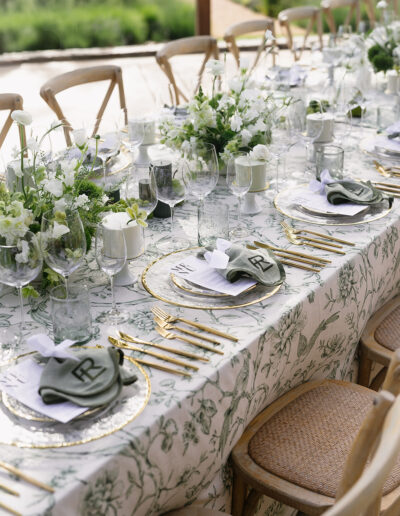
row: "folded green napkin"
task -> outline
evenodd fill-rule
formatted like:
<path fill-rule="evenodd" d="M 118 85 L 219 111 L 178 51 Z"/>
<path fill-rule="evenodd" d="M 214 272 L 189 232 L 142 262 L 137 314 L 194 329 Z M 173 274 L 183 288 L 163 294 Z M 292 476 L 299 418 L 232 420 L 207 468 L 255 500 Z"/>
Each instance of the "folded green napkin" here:
<path fill-rule="evenodd" d="M 105 349 L 81 349 L 73 353 L 80 360 L 50 358 L 45 367 L 41 376 L 39 388 L 39 393 L 44 403 L 49 404 L 70 401 L 80 406 L 93 408 L 105 405 L 114 400 L 120 393 L 123 385 L 133 384 L 137 379 L 136 375 L 130 374 L 122 368 L 124 353 L 114 348 Z"/>
<path fill-rule="evenodd" d="M 362 182 L 347 180 L 340 180 L 325 185 L 325 192 L 327 196 L 327 200 L 332 204 L 353 203 L 363 205 L 375 205 L 381 203 L 385 200 L 389 201 L 389 206 L 391 206 L 393 202 L 393 197 L 390 197 L 373 186 L 370 181 Z"/>
<path fill-rule="evenodd" d="M 226 269 L 219 269 L 219 271 L 228 281 L 233 282 L 244 276 L 253 278 L 257 282 L 267 286 L 273 287 L 282 284 L 285 278 L 285 272 L 281 263 L 276 261 L 272 253 L 265 249 L 251 250 L 237 244 L 233 244 L 224 252 L 229 256 L 229 261 Z"/>

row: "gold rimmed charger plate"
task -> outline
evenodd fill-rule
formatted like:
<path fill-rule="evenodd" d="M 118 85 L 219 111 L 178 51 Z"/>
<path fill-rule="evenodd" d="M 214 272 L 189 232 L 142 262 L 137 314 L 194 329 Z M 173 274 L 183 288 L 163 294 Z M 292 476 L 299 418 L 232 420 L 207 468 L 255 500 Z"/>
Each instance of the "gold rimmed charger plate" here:
<path fill-rule="evenodd" d="M 281 285 L 274 287 L 269 287 L 259 284 L 237 296 L 205 296 L 203 290 L 199 296 L 191 289 L 176 288 L 171 278 L 171 267 L 176 264 L 179 260 L 193 255 L 199 247 L 194 247 L 171 252 L 158 258 L 149 264 L 144 270 L 142 274 L 142 283 L 145 289 L 154 297 L 159 300 L 173 305 L 187 308 L 209 310 L 220 310 L 245 307 L 262 301 L 272 296 L 279 291 Z"/>
<path fill-rule="evenodd" d="M 366 224 L 384 217 L 392 210 L 393 206 L 389 207 L 385 207 L 381 204 L 378 208 L 370 206 L 368 210 L 354 216 L 332 215 L 322 215 L 313 214 L 304 208 L 304 212 L 293 200 L 298 194 L 298 190 L 303 189 L 309 185 L 303 184 L 297 186 L 286 189 L 276 195 L 274 201 L 275 208 L 282 214 L 292 219 L 313 224 L 325 226 L 344 226 Z"/>
<path fill-rule="evenodd" d="M 83 444 L 108 436 L 123 428 L 141 414 L 149 400 L 151 392 L 150 380 L 145 370 L 132 358 L 125 355 L 124 367 L 127 367 L 138 376 L 137 382 L 130 386 L 124 386 L 120 395 L 113 403 L 106 407 L 92 410 L 65 424 L 45 418 L 32 411 L 33 417 L 26 417 L 27 412 L 23 409 L 23 416 L 20 416 L 21 406 L 16 411 L 13 403 L 14 410 L 10 411 L 3 398 L 5 393 L 1 393 L 0 416 L 0 444 L 10 445 L 22 448 L 42 449 L 66 447 Z M 30 355 L 31 356 L 38 355 L 35 353 L 25 353 L 2 365 L 0 371 Z M 93 346 L 84 346 L 88 348 Z"/>

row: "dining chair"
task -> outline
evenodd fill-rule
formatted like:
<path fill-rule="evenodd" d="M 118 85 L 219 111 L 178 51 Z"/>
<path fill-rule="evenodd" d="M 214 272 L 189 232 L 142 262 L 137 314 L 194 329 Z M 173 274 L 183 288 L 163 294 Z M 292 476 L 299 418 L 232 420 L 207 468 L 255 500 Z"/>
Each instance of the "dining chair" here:
<path fill-rule="evenodd" d="M 11 113 L 16 110 L 23 110 L 23 100 L 21 96 L 17 94 L 11 93 L 2 93 L 0 96 L 0 110 L 9 110 L 9 113 L 2 128 L 0 132 L 0 148 L 1 148 L 8 133 L 13 123 L 13 119 L 11 117 Z M 19 140 L 22 148 L 24 140 L 26 142 L 25 131 L 24 126 L 22 130 L 23 132 L 23 139 L 22 141 L 21 136 L 19 133 Z"/>
<path fill-rule="evenodd" d="M 336 25 L 332 11 L 335 9 L 348 7 L 349 9 L 344 22 L 344 25 L 349 25 L 352 18 L 353 14 L 355 14 L 356 22 L 356 27 L 359 27 L 360 19 L 360 0 L 322 0 L 321 7 L 325 15 L 331 34 L 336 35 L 337 31 L 336 29 Z"/>
<path fill-rule="evenodd" d="M 196 93 L 201 83 L 202 78 L 206 63 L 212 57 L 218 60 L 219 54 L 217 40 L 210 36 L 195 36 L 175 40 L 165 44 L 156 54 L 156 60 L 158 64 L 167 77 L 173 90 L 173 96 L 171 92 L 171 102 L 175 105 L 179 105 L 181 98 L 187 102 L 188 98 L 177 85 L 173 71 L 170 63 L 170 59 L 175 56 L 179 55 L 199 53 L 204 53 L 204 57 L 198 75 L 196 87 L 193 93 Z"/>
<path fill-rule="evenodd" d="M 216 510 L 199 507 L 189 506 L 184 508 L 165 513 L 160 516 L 229 516 L 229 513 L 223 512 Z"/>
<path fill-rule="evenodd" d="M 115 87 L 118 88 L 120 107 L 124 113 L 125 125 L 128 121 L 121 67 L 113 65 L 102 65 L 91 67 L 78 69 L 54 77 L 46 82 L 40 89 L 40 94 L 45 101 L 54 112 L 59 120 L 64 122 L 64 134 L 67 146 L 71 146 L 72 142 L 70 133 L 73 128 L 64 114 L 56 98 L 57 94 L 70 88 L 88 83 L 102 81 L 109 81 L 110 83 L 97 115 L 92 135 L 93 136 L 97 133 L 102 117 Z"/>
<path fill-rule="evenodd" d="M 353 383 L 326 379 L 303 384 L 285 394 L 260 413 L 250 424 L 232 451 L 233 475 L 232 516 L 252 515 L 261 496 L 266 495 L 311 516 L 322 514 L 335 503 L 335 498 L 341 498 L 358 478 L 368 458 L 368 450 L 375 446 L 375 440 L 380 434 L 377 411 L 378 402 L 374 405 L 377 392 Z M 393 504 L 400 493 L 400 460 L 384 485 L 382 492 L 382 506 L 385 510 Z M 384 384 L 382 389 L 397 397 L 400 391 L 400 349 L 393 356 Z M 354 451 L 350 452 L 353 443 L 358 452 L 354 460 Z M 360 440 L 354 441 L 358 433 Z"/>
<path fill-rule="evenodd" d="M 262 40 L 257 50 L 257 53 L 252 68 L 256 67 L 262 52 L 266 47 L 265 31 L 270 30 L 275 38 L 274 18 L 266 17 L 263 19 L 258 19 L 241 22 L 229 26 L 223 37 L 227 44 L 228 49 L 234 56 L 237 66 L 240 67 L 240 52 L 236 42 L 236 37 L 257 32 L 263 32 Z M 276 52 L 277 48 L 276 41 L 272 39 L 272 43 L 268 45 L 271 49 L 273 64 L 274 66 L 276 62 Z"/>
<path fill-rule="evenodd" d="M 370 388 L 374 390 L 378 390 L 385 376 L 389 364 L 395 351 L 400 348 L 400 296 L 396 296 L 376 312 L 368 321 L 360 339 L 359 348 L 360 359 L 357 383 Z M 370 379 L 373 361 L 375 362 L 383 366 L 383 367 L 372 380 Z"/>
<path fill-rule="evenodd" d="M 303 51 L 304 51 L 307 39 L 315 23 L 316 25 L 321 50 L 323 46 L 322 33 L 322 20 L 320 8 L 313 6 L 302 6 L 300 7 L 296 7 L 285 9 L 278 14 L 278 19 L 282 28 L 286 28 L 288 43 L 288 48 L 292 50 L 296 62 L 301 56 Z M 303 20 L 304 19 L 310 19 L 304 37 L 302 48 L 301 48 L 298 55 L 294 46 L 294 42 L 290 24 L 295 21 Z"/>

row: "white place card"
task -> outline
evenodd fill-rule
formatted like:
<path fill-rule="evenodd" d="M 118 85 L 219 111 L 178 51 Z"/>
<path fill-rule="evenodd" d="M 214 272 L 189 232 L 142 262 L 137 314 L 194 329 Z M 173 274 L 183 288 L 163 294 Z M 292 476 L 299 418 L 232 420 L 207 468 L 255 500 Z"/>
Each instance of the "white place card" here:
<path fill-rule="evenodd" d="M 78 416 L 87 411 L 88 407 L 81 407 L 71 402 L 58 403 L 49 405 L 44 403 L 38 392 L 39 388 L 40 378 L 44 367 L 29 358 L 7 369 L 5 373 L 0 376 L 0 390 L 32 409 L 46 416 L 56 420 L 62 423 L 66 423 Z"/>
<path fill-rule="evenodd" d="M 322 194 L 311 192 L 309 189 L 305 188 L 298 191 L 298 194 L 292 198 L 293 203 L 297 204 L 316 213 L 338 215 L 353 216 L 366 210 L 368 207 L 361 205 L 350 203 L 345 203 L 336 205 L 330 204 L 325 195 L 320 195 Z"/>
<path fill-rule="evenodd" d="M 218 271 L 218 270 L 212 267 L 204 260 L 200 259 L 195 256 L 191 256 L 178 262 L 170 268 L 172 273 L 193 283 L 202 287 L 218 292 L 234 296 L 238 295 L 252 286 L 257 283 L 255 280 L 248 278 L 241 278 L 233 283 L 230 282 L 223 277 Z"/>

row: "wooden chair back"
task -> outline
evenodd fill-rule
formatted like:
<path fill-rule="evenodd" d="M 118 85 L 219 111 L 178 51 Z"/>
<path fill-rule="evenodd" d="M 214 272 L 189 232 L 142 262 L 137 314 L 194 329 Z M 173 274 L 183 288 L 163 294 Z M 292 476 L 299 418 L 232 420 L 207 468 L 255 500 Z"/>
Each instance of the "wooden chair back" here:
<path fill-rule="evenodd" d="M 292 50 L 295 60 L 299 60 L 305 48 L 306 42 L 314 24 L 316 25 L 321 49 L 323 47 L 322 34 L 322 20 L 320 8 L 312 6 L 303 6 L 301 7 L 296 7 L 285 9 L 278 14 L 278 18 L 280 25 L 286 29 L 288 41 L 288 47 Z M 298 54 L 295 48 L 290 24 L 290 22 L 301 20 L 303 19 L 310 19 L 304 37 L 302 48 Z"/>
<path fill-rule="evenodd" d="M 324 513 L 324 516 L 394 516 L 400 514 L 400 495 L 398 489 L 386 510 L 381 509 L 381 498 L 383 486 L 398 458 L 400 451 L 400 349 L 393 355 L 382 390 L 376 396 L 373 407 L 365 419 L 360 429 L 347 458 L 342 478 L 337 492 L 334 506 Z M 368 459 L 372 460 L 366 468 Z"/>
<path fill-rule="evenodd" d="M 349 25 L 353 15 L 355 12 L 356 22 L 356 27 L 358 27 L 360 22 L 360 0 L 323 0 L 321 3 L 321 7 L 324 13 L 331 33 L 335 35 L 337 31 L 335 22 L 332 11 L 335 9 L 340 8 L 348 7 L 349 9 L 344 22 L 344 25 Z"/>
<path fill-rule="evenodd" d="M 240 53 L 236 41 L 236 37 L 243 35 L 262 31 L 265 34 L 265 31 L 270 30 L 275 38 L 275 31 L 274 20 L 268 16 L 263 19 L 249 20 L 231 25 L 226 31 L 224 35 L 224 40 L 226 41 L 228 49 L 233 55 L 237 64 L 238 68 L 240 64 Z M 262 36 L 262 40 L 258 48 L 255 60 L 252 66 L 253 69 L 258 63 L 260 56 L 266 45 L 265 35 Z M 272 49 L 272 55 L 273 63 L 275 66 L 276 56 L 276 49 L 278 48 L 274 39 L 271 45 Z"/>
<path fill-rule="evenodd" d="M 169 59 L 173 56 L 196 53 L 204 53 L 204 58 L 198 73 L 198 79 L 194 93 L 196 93 L 201 83 L 202 78 L 206 63 L 212 57 L 218 60 L 219 54 L 217 40 L 210 36 L 194 36 L 196 37 L 181 38 L 166 44 L 156 53 L 156 60 L 160 67 L 166 75 L 169 81 L 173 91 L 173 97 L 171 101 L 174 105 L 178 105 L 181 98 L 187 102 L 188 98 L 177 85 Z"/>
<path fill-rule="evenodd" d="M 124 112 L 125 122 L 127 125 L 127 112 L 121 67 L 112 65 L 103 65 L 93 67 L 77 69 L 60 75 L 53 78 L 48 81 L 41 87 L 40 94 L 45 101 L 55 113 L 58 119 L 64 123 L 64 133 L 67 146 L 72 144 L 70 132 L 73 129 L 64 114 L 56 98 L 57 94 L 72 87 L 93 82 L 102 81 L 111 81 L 97 115 L 95 124 L 92 135 L 93 136 L 98 132 L 99 125 L 114 88 L 118 87 L 120 106 Z"/>
<path fill-rule="evenodd" d="M 8 133 L 12 125 L 13 121 L 11 117 L 11 113 L 16 110 L 23 110 L 23 100 L 21 96 L 17 94 L 11 93 L 4 93 L 0 95 L 0 110 L 9 110 L 9 113 L 3 126 L 0 132 L 0 148 L 1 148 Z M 25 134 L 25 130 L 23 128 L 23 140 L 21 139 L 21 135 L 19 135 L 19 140 L 21 144 L 21 148 L 26 140 Z"/>

